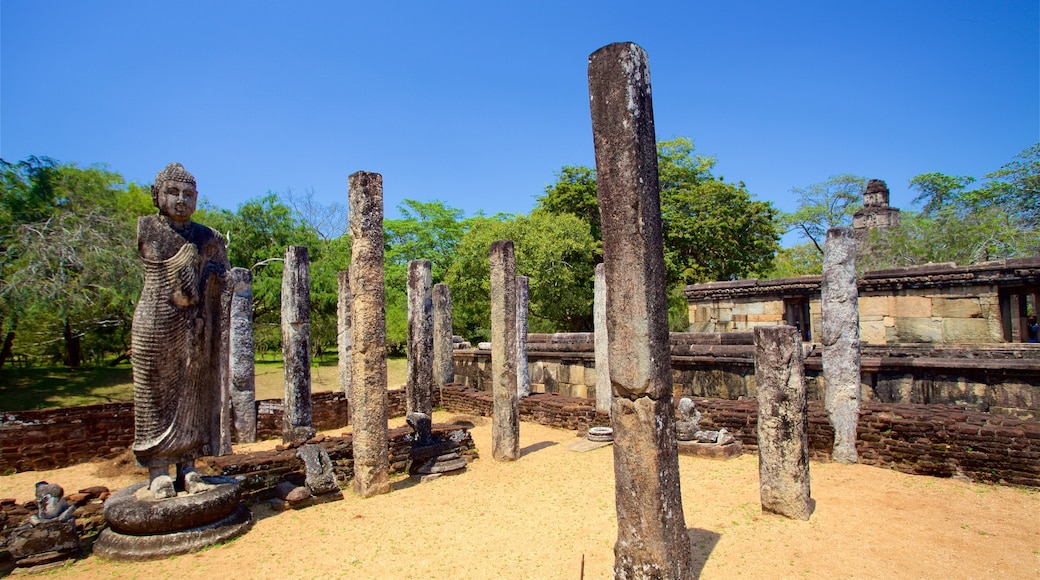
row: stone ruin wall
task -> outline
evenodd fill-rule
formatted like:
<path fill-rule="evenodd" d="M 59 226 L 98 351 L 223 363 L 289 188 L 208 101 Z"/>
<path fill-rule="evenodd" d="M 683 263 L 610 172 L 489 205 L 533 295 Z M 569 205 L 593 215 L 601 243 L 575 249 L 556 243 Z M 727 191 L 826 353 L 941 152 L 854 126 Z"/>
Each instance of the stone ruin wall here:
<path fill-rule="evenodd" d="M 1024 418 L 1040 418 L 1040 350 L 1033 345 L 976 346 L 970 349 L 927 345 L 886 346 L 864 344 L 862 356 L 861 389 L 862 400 L 885 403 L 961 405 L 976 410 L 1011 414 Z M 673 390 L 676 396 L 734 399 L 756 396 L 753 351 L 749 332 L 727 333 L 671 333 Z M 553 335 L 529 334 L 529 368 L 532 392 L 595 398 L 595 365 L 592 333 L 568 333 Z M 455 352 L 457 383 L 479 390 L 490 389 L 490 351 L 470 349 Z M 822 353 L 819 347 L 806 343 L 805 370 L 809 399 L 823 401 Z"/>
<path fill-rule="evenodd" d="M 937 291 L 933 289 L 902 289 L 889 293 L 870 292 L 859 295 L 860 333 L 861 343 L 878 345 L 914 343 L 941 344 L 985 344 L 1004 343 L 1000 319 L 997 288 L 983 290 L 969 287 L 951 287 Z M 755 326 L 784 324 L 785 304 L 783 299 L 754 296 L 740 296 L 720 299 L 690 299 L 689 306 L 690 332 L 718 332 L 751 331 Z M 809 299 L 812 340 L 816 341 L 821 327 L 820 299 L 817 294 Z"/>
<path fill-rule="evenodd" d="M 963 476 L 978 481 L 1012 484 L 1040 488 L 1040 423 L 1003 414 L 981 412 L 961 406 L 898 404 L 865 402 L 859 421 L 857 447 L 862 463 L 911 473 L 944 477 Z M 133 440 L 133 405 L 127 402 L 5 414 L 0 430 L 0 471 L 57 468 L 98 458 L 112 458 L 124 452 Z M 606 414 L 595 410 L 595 399 L 543 393 L 528 397 L 519 403 L 520 419 L 574 431 L 610 423 Z M 696 397 L 705 428 L 726 428 L 742 441 L 745 453 L 757 453 L 756 401 Z M 214 470 L 252 474 L 251 492 L 263 498 L 269 482 L 297 468 L 295 455 L 274 451 L 267 457 L 256 457 L 240 464 L 233 455 L 212 460 Z M 490 393 L 458 384 L 448 385 L 434 404 L 451 412 L 490 416 L 492 404 Z M 834 436 L 821 402 L 810 401 L 809 436 L 813 459 L 824 461 L 829 457 Z M 339 393 L 314 393 L 314 417 L 343 417 Z M 338 457 L 340 476 L 349 477 L 349 464 L 343 455 L 350 444 L 345 438 L 329 437 L 321 443 Z M 394 390 L 399 401 L 391 403 L 391 409 L 404 409 L 404 391 Z M 342 428 L 346 419 L 333 425 L 315 424 L 320 430 Z M 403 450 L 391 451 L 392 461 L 400 462 Z M 272 425 L 280 425 L 281 415 L 272 410 Z M 265 435 L 274 439 L 281 435 L 276 428 Z M 404 434 L 391 431 L 391 441 Z"/>

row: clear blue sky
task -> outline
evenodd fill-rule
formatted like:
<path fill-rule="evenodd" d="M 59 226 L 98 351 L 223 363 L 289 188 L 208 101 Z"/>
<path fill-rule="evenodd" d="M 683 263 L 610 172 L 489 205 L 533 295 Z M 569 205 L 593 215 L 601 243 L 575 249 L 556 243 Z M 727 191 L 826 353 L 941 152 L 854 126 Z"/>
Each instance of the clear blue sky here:
<path fill-rule="evenodd" d="M 1040 139 L 1040 12 L 1037 0 L 748 2 L 566 2 L 461 2 L 0 0 L 0 157 L 13 162 L 34 154 L 81 165 L 104 163 L 130 180 L 148 184 L 167 162 L 180 161 L 196 176 L 202 196 L 228 210 L 268 191 L 313 191 L 321 203 L 347 203 L 347 176 L 358 169 L 382 173 L 388 218 L 402 199 L 441 200 L 467 213 L 528 212 L 563 164 L 594 165 L 586 71 L 588 54 L 611 41 L 635 41 L 649 53 L 658 140 L 684 136 L 694 139 L 698 153 L 717 156 L 716 174 L 745 182 L 754 195 L 790 212 L 798 201 L 790 191 L 844 172 L 887 180 L 896 206 L 910 208 L 909 178 L 928 171 L 982 177 Z"/>

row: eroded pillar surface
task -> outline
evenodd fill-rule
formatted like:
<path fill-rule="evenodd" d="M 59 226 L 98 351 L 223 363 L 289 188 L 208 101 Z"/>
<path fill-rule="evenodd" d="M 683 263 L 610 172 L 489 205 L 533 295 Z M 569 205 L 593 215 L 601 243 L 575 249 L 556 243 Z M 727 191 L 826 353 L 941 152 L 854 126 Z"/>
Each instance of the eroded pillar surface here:
<path fill-rule="evenodd" d="M 516 276 L 516 362 L 517 382 L 517 394 L 520 399 L 529 396 L 531 392 L 527 345 L 528 323 L 529 288 L 529 278 L 525 276 Z"/>
<path fill-rule="evenodd" d="M 453 350 L 453 316 L 450 287 L 446 284 L 435 284 L 433 290 L 433 307 L 434 343 L 433 366 L 434 383 L 437 389 L 443 389 L 444 385 L 455 381 Z"/>
<path fill-rule="evenodd" d="M 618 535 L 615 545 L 614 578 L 690 578 L 693 573 L 691 549 L 682 508 L 671 377 L 656 146 L 647 54 L 634 43 L 616 43 L 599 49 L 589 57 L 588 76 L 599 195 L 607 292 L 606 311 L 610 378 L 613 389 L 612 414 Z"/>
<path fill-rule="evenodd" d="M 337 277 L 338 284 L 337 303 L 337 338 L 339 387 L 350 402 L 352 377 L 352 353 L 351 308 L 352 298 L 349 281 L 349 271 L 339 271 Z"/>
<path fill-rule="evenodd" d="M 516 290 L 515 261 L 513 241 L 493 241 L 490 250 L 490 275 L 492 343 L 492 390 L 493 400 L 492 433 L 492 456 L 498 461 L 511 461 L 519 458 L 519 429 L 516 358 Z"/>
<path fill-rule="evenodd" d="M 245 443 L 256 442 L 255 371 L 255 343 L 252 316 L 252 280 L 250 270 L 245 268 L 232 268 L 230 276 L 233 292 L 231 301 L 230 356 L 231 388 L 230 397 L 237 443 Z"/>
<path fill-rule="evenodd" d="M 363 498 L 390 491 L 387 423 L 388 415 L 385 309 L 382 177 L 379 173 L 359 172 L 349 175 L 349 220 L 352 249 L 349 286 L 352 294 L 352 362 L 353 366 L 351 396 L 355 489 Z"/>
<path fill-rule="evenodd" d="M 610 412 L 612 397 L 612 390 L 610 382 L 609 365 L 608 339 L 606 325 L 606 284 L 604 263 L 596 264 L 594 283 L 594 351 L 596 376 L 595 385 L 596 411 Z"/>
<path fill-rule="evenodd" d="M 763 511 L 779 514 L 794 519 L 808 520 L 812 512 L 810 493 L 807 393 L 804 377 L 801 340 L 798 330 L 794 326 L 759 326 L 754 329 L 755 365 L 755 379 L 758 403 L 758 421 L 757 425 L 761 503 Z"/>
<path fill-rule="evenodd" d="M 858 459 L 856 443 L 861 394 L 858 295 L 856 265 L 857 243 L 853 228 L 832 228 L 826 232 L 821 288 L 822 332 L 822 358 L 825 394 L 825 406 L 835 434 L 832 455 L 834 461 L 845 463 L 856 463 Z"/>
<path fill-rule="evenodd" d="M 407 291 L 408 313 L 407 377 L 406 390 L 406 412 L 410 414 L 416 412 L 432 415 L 433 405 L 432 394 L 433 372 L 433 311 L 432 288 L 432 263 L 427 260 L 413 260 L 408 263 Z"/>
<path fill-rule="evenodd" d="M 286 249 L 282 281 L 281 298 L 282 339 L 285 390 L 284 399 L 283 431 L 282 438 L 284 443 L 296 444 L 304 442 L 316 434 L 312 424 L 310 361 L 310 312 L 309 253 L 306 247 L 290 246 Z"/>

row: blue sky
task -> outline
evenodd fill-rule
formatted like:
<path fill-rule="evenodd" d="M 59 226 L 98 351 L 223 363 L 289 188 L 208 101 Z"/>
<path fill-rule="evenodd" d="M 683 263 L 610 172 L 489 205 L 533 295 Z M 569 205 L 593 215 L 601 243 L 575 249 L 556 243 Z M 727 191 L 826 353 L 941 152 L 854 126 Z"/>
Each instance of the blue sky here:
<path fill-rule="evenodd" d="M 561 165 L 594 165 L 586 71 L 588 54 L 616 40 L 638 42 L 649 54 L 658 140 L 690 136 L 700 153 L 717 156 L 716 175 L 745 182 L 754 195 L 790 212 L 798 201 L 790 191 L 844 172 L 887 180 L 895 206 L 910 208 L 909 178 L 928 171 L 982 177 L 1040 138 L 1040 2 L 1032 1 L 610 2 L 482 2 L 212 1 L 0 0 L 0 157 L 13 162 L 35 154 L 81 165 L 104 163 L 130 180 L 148 184 L 168 161 L 181 161 L 197 178 L 202 196 L 228 210 L 268 191 L 314 192 L 319 202 L 347 204 L 347 176 L 358 169 L 383 173 L 387 217 L 404 198 L 442 201 L 467 213 L 528 212 Z"/>

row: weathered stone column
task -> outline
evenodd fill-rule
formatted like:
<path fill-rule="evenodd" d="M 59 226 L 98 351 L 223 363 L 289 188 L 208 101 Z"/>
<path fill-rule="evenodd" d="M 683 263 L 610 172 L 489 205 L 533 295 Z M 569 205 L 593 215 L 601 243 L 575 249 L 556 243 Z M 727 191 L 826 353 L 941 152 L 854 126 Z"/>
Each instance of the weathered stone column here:
<path fill-rule="evenodd" d="M 618 536 L 615 546 L 614 578 L 690 578 L 694 573 L 689 539 L 683 515 L 672 392 L 656 145 L 647 55 L 636 43 L 617 43 L 599 49 L 589 57 L 588 75 L 607 286 L 607 324 L 610 376 L 613 387 L 612 415 Z"/>
<path fill-rule="evenodd" d="M 406 413 L 420 412 L 431 416 L 433 407 L 432 396 L 433 370 L 433 315 L 432 292 L 432 263 L 427 260 L 413 260 L 408 263 L 407 293 L 408 307 L 407 381 L 406 386 Z"/>
<path fill-rule="evenodd" d="M 349 408 L 352 380 L 352 348 L 351 325 L 351 308 L 352 298 L 349 281 L 349 270 L 338 272 L 337 317 L 337 336 L 339 385 L 341 390 L 347 398 L 348 404 L 348 413 L 352 413 L 353 410 Z"/>
<path fill-rule="evenodd" d="M 516 356 L 517 394 L 519 399 L 525 398 L 531 394 L 530 377 L 528 362 L 527 338 L 528 328 L 529 280 L 528 276 L 516 276 Z"/>
<path fill-rule="evenodd" d="M 857 242 L 853 228 L 833 228 L 827 231 L 824 251 L 821 290 L 823 365 L 826 410 L 835 433 L 832 460 L 843 463 L 856 463 L 858 459 L 856 445 L 861 393 L 858 295 L 856 265 Z"/>
<path fill-rule="evenodd" d="M 308 248 L 300 246 L 289 246 L 285 253 L 281 292 L 282 343 L 285 387 L 282 443 L 296 444 L 302 443 L 314 436 L 315 432 L 312 424 L 310 360 L 309 336 L 310 332 L 309 261 Z"/>
<path fill-rule="evenodd" d="M 236 267 L 230 270 L 230 282 L 233 292 L 231 302 L 230 321 L 230 356 L 231 390 L 230 395 L 234 426 L 237 443 L 248 443 L 256 441 L 255 370 L 255 344 L 252 319 L 252 288 L 251 273 L 249 269 Z"/>
<path fill-rule="evenodd" d="M 794 519 L 808 520 L 811 514 L 807 404 L 807 391 L 804 378 L 801 340 L 798 330 L 792 326 L 759 326 L 754 328 L 755 358 L 755 379 L 758 403 L 758 421 L 757 425 L 761 502 L 763 511 L 775 513 Z"/>
<path fill-rule="evenodd" d="M 433 331 L 434 335 L 433 356 L 433 372 L 434 382 L 440 394 L 445 384 L 453 383 L 455 379 L 453 351 L 453 315 L 450 288 L 447 284 L 435 284 L 433 288 Z"/>
<path fill-rule="evenodd" d="M 379 173 L 359 172 L 349 175 L 349 220 L 352 249 L 349 284 L 352 295 L 352 362 L 353 366 L 351 398 L 354 466 L 354 488 L 363 498 L 390 492 L 388 445 L 388 409 L 385 313 L 383 210 L 382 178 Z"/>
<path fill-rule="evenodd" d="M 607 323 L 606 284 L 604 263 L 596 264 L 594 283 L 594 351 L 596 377 L 595 388 L 596 410 L 610 413 L 612 398 L 612 390 L 610 382 Z"/>
<path fill-rule="evenodd" d="M 518 412 L 516 356 L 516 286 L 514 249 L 512 241 L 496 241 L 491 244 L 490 254 L 491 323 L 492 329 L 492 392 L 493 396 L 492 457 L 500 462 L 519 459 L 519 423 Z"/>

